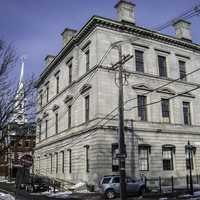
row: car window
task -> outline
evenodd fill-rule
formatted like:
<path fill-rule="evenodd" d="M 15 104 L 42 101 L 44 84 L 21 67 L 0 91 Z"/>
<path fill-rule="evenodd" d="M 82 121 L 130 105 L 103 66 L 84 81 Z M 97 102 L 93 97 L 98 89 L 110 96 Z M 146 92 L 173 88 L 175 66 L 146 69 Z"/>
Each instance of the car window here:
<path fill-rule="evenodd" d="M 129 177 L 126 178 L 127 184 L 129 182 L 130 184 L 130 182 L 134 183 L 136 181 L 134 180 Z"/>
<path fill-rule="evenodd" d="M 104 178 L 102 182 L 102 184 L 108 184 L 110 182 L 111 178 L 107 177 L 108 178 Z"/>
<path fill-rule="evenodd" d="M 120 178 L 118 177 L 114 177 L 112 183 L 120 183 Z"/>

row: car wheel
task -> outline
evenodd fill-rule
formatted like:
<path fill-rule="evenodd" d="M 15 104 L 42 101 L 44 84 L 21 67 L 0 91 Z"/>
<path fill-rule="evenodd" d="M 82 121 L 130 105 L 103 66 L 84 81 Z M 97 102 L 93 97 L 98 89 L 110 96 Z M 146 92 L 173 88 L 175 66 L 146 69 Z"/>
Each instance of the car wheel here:
<path fill-rule="evenodd" d="M 139 196 L 140 194 L 142 197 L 145 192 L 145 187 L 141 187 L 139 192 Z"/>
<path fill-rule="evenodd" d="M 107 200 L 108 199 L 114 199 L 115 198 L 115 194 L 114 190 L 110 189 L 108 190 L 107 190 L 105 194 Z"/>

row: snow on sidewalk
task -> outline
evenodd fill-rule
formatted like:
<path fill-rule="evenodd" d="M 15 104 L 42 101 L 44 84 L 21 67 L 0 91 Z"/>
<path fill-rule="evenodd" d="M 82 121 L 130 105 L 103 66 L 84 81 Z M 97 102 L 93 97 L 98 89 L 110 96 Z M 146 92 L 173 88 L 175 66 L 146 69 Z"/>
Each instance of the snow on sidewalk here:
<path fill-rule="evenodd" d="M 0 191 L 0 200 L 15 200 L 15 198 L 9 194 L 1 193 Z"/>
<path fill-rule="evenodd" d="M 73 193 L 69 191 L 65 192 L 61 192 L 53 193 L 50 193 L 45 196 L 51 197 L 55 197 L 64 198 L 68 197 Z"/>

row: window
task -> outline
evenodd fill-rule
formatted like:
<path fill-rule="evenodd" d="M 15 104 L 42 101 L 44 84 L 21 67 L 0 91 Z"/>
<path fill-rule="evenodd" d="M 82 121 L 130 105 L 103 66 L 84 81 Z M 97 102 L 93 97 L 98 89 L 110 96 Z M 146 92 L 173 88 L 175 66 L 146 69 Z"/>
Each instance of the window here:
<path fill-rule="evenodd" d="M 15 145 L 15 141 L 13 140 L 11 140 L 10 145 L 12 147 L 16 146 Z"/>
<path fill-rule="evenodd" d="M 186 63 L 183 61 L 179 61 L 179 68 L 180 76 L 180 80 L 186 81 L 186 65 L 185 67 Z"/>
<path fill-rule="evenodd" d="M 56 171 L 57 174 L 58 172 L 58 153 L 55 153 L 55 161 L 56 167 L 55 165 Z"/>
<path fill-rule="evenodd" d="M 48 120 L 46 120 L 45 123 L 45 138 L 49 137 L 48 136 Z"/>
<path fill-rule="evenodd" d="M 37 158 L 38 162 L 38 170 L 40 173 L 40 157 L 37 157 L 38 159 Z"/>
<path fill-rule="evenodd" d="M 138 103 L 138 115 L 140 119 L 140 120 L 147 121 L 147 117 L 146 102 L 147 104 L 146 100 L 146 96 L 138 95 L 138 99 L 137 97 Z"/>
<path fill-rule="evenodd" d="M 24 144 L 25 149 L 26 148 L 30 147 L 30 142 L 29 141 L 25 141 Z"/>
<path fill-rule="evenodd" d="M 139 153 L 139 167 L 140 171 L 148 171 L 149 169 L 149 160 L 150 146 L 147 146 L 141 145 L 138 147 Z"/>
<path fill-rule="evenodd" d="M 194 167 L 194 164 L 193 159 L 195 151 L 195 148 L 193 148 L 190 150 L 187 148 L 187 145 L 185 149 L 186 157 L 186 169 L 189 170 L 190 168 L 190 161 L 191 163 L 191 168 L 193 171 Z M 190 151 L 190 156 L 189 157 L 189 153 Z"/>
<path fill-rule="evenodd" d="M 120 183 L 120 177 L 114 177 L 112 183 Z"/>
<path fill-rule="evenodd" d="M 87 145 L 85 146 L 84 146 L 86 150 L 86 172 L 89 172 L 89 155 L 88 157 L 89 150 L 89 146 Z"/>
<path fill-rule="evenodd" d="M 42 129 L 41 125 L 41 121 L 38 126 L 40 126 L 37 128 L 39 128 L 38 132 L 39 130 L 39 141 L 41 141 L 41 127 Z"/>
<path fill-rule="evenodd" d="M 102 184 L 108 184 L 110 182 L 111 178 L 107 177 L 103 179 Z"/>
<path fill-rule="evenodd" d="M 144 63 L 143 56 L 143 52 L 138 50 L 135 50 L 135 59 L 136 71 L 140 72 L 144 72 Z"/>
<path fill-rule="evenodd" d="M 59 76 L 57 74 L 56 79 L 56 94 L 60 93 L 59 92 Z"/>
<path fill-rule="evenodd" d="M 47 84 L 46 89 L 46 100 L 48 104 L 49 101 L 49 86 Z"/>
<path fill-rule="evenodd" d="M 43 104 L 43 96 L 41 91 L 40 96 L 40 104 L 39 102 L 40 106 L 41 108 Z"/>
<path fill-rule="evenodd" d="M 64 173 L 64 166 L 65 168 L 64 159 L 64 151 L 61 151 L 61 155 L 62 163 L 62 173 Z"/>
<path fill-rule="evenodd" d="M 70 149 L 68 149 L 69 155 L 69 173 L 72 173 L 72 150 Z"/>
<path fill-rule="evenodd" d="M 58 134 L 58 113 L 56 113 L 55 116 L 55 133 Z"/>
<path fill-rule="evenodd" d="M 86 58 L 86 72 L 88 72 L 90 67 L 90 50 L 89 49 L 85 52 Z"/>
<path fill-rule="evenodd" d="M 89 120 L 89 95 L 85 97 L 85 122 L 88 122 Z"/>
<path fill-rule="evenodd" d="M 69 82 L 69 86 L 72 82 L 72 65 L 71 63 L 68 67 L 69 73 L 69 78 L 68 76 Z"/>
<path fill-rule="evenodd" d="M 69 105 L 68 108 L 68 128 L 71 128 L 71 105 Z"/>
<path fill-rule="evenodd" d="M 174 148 L 170 147 L 164 147 L 162 148 L 163 164 L 163 170 L 170 171 L 168 170 L 173 170 L 173 158 Z"/>
<path fill-rule="evenodd" d="M 54 172 L 53 171 L 53 165 L 52 154 L 50 154 L 50 173 Z"/>
<path fill-rule="evenodd" d="M 117 157 L 117 155 L 119 152 L 118 143 L 114 143 L 113 145 L 112 143 L 112 171 L 114 172 L 118 172 L 119 170 L 119 161 Z"/>
<path fill-rule="evenodd" d="M 159 70 L 159 76 L 162 77 L 167 77 L 167 70 L 166 61 L 166 57 L 162 56 L 158 56 L 158 60 Z"/>
<path fill-rule="evenodd" d="M 169 103 L 169 99 L 163 99 L 162 97 L 161 101 L 162 113 L 162 117 L 164 121 L 162 122 L 170 122 L 170 114 Z"/>
<path fill-rule="evenodd" d="M 188 102 L 183 102 L 183 112 L 184 124 L 187 125 L 191 125 L 191 118 L 190 107 L 190 103 Z"/>
<path fill-rule="evenodd" d="M 23 145 L 23 141 L 21 140 L 19 140 L 18 145 L 18 147 L 22 147 Z"/>

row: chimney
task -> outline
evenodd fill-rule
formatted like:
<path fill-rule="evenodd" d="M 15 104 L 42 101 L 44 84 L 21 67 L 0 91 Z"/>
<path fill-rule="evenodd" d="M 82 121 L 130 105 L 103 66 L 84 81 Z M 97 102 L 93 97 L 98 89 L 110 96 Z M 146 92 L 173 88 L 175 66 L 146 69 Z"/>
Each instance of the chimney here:
<path fill-rule="evenodd" d="M 51 55 L 47 55 L 45 58 L 45 66 L 47 67 L 52 61 L 55 57 L 56 56 Z"/>
<path fill-rule="evenodd" d="M 181 19 L 177 21 L 173 24 L 173 26 L 175 29 L 176 33 L 176 37 L 180 39 L 187 40 L 185 41 L 190 41 L 191 43 L 192 39 L 191 27 L 191 23 L 182 19 Z"/>
<path fill-rule="evenodd" d="M 117 11 L 117 15 L 118 21 L 122 21 L 131 23 L 135 24 L 135 4 L 129 1 L 125 0 L 120 0 L 115 6 L 115 7 Z"/>
<path fill-rule="evenodd" d="M 66 28 L 61 34 L 63 39 L 63 46 L 65 46 L 71 39 L 76 33 L 77 31 L 73 29 Z"/>

